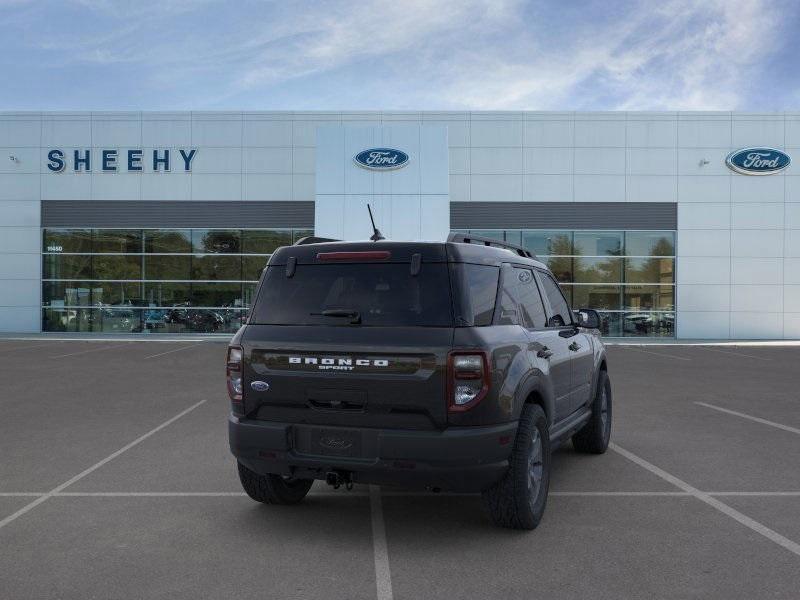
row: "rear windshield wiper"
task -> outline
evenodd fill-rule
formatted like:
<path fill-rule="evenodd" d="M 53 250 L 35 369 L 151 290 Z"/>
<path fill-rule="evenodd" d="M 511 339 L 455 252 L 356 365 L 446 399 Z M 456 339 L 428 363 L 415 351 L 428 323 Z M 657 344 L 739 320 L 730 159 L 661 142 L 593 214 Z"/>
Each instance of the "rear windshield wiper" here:
<path fill-rule="evenodd" d="M 309 313 L 313 316 L 322 316 L 331 317 L 350 318 L 350 324 L 361 324 L 361 316 L 358 311 L 350 309 L 327 309 L 317 313 Z"/>

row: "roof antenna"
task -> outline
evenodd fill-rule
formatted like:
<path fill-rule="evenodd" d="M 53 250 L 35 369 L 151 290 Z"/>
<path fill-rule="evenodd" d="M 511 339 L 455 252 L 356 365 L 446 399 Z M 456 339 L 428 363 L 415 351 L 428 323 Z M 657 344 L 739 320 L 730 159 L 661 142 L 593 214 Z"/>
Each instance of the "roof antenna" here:
<path fill-rule="evenodd" d="M 375 242 L 386 239 L 381 233 L 379 229 L 375 225 L 375 223 L 370 204 L 366 203 L 374 232 L 372 236 L 369 239 Z"/>

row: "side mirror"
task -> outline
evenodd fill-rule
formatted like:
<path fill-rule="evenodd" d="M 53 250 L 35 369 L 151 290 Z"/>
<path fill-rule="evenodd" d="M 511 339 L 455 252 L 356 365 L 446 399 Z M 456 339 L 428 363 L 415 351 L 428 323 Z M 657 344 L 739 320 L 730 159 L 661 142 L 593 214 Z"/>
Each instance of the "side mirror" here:
<path fill-rule="evenodd" d="M 575 310 L 574 313 L 578 326 L 589 329 L 599 329 L 601 325 L 600 317 L 597 311 L 592 309 L 583 309 Z"/>

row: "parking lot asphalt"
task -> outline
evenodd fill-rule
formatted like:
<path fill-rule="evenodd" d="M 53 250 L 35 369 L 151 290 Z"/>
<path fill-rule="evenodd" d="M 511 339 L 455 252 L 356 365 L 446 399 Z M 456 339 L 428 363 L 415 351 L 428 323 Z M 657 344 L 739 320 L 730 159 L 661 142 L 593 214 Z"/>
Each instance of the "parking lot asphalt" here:
<path fill-rule="evenodd" d="M 479 495 L 433 494 L 360 486 L 349 492 L 317 484 L 299 507 L 261 506 L 243 495 L 227 445 L 224 342 L 211 340 L 135 341 L 66 341 L 0 339 L 0 599 L 257 598 L 599 598 L 799 598 L 800 580 L 800 440 L 799 347 L 681 346 L 610 346 L 608 352 L 615 404 L 613 446 L 604 456 L 580 456 L 568 446 L 556 451 L 547 513 L 538 529 L 525 533 L 494 528 L 482 512 Z"/>

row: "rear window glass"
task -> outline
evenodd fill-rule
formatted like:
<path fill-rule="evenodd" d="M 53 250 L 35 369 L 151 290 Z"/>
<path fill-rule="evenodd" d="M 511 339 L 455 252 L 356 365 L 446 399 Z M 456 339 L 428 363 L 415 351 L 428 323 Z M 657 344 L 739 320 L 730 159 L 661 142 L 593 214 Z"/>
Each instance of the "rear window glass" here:
<path fill-rule="evenodd" d="M 494 266 L 470 264 L 453 264 L 452 269 L 454 287 L 458 301 L 456 307 L 457 324 L 463 326 L 487 326 L 492 324 L 493 315 L 495 307 L 499 275 L 499 267 Z"/>
<path fill-rule="evenodd" d="M 298 265 L 293 277 L 286 277 L 286 267 L 277 265 L 268 268 L 249 322 L 256 324 L 295 325 L 389 326 L 452 326 L 452 315 L 447 264 L 423 263 L 419 274 L 411 277 L 409 264 L 372 264 L 357 264 Z M 354 319 L 345 313 L 358 313 L 358 319 Z"/>

